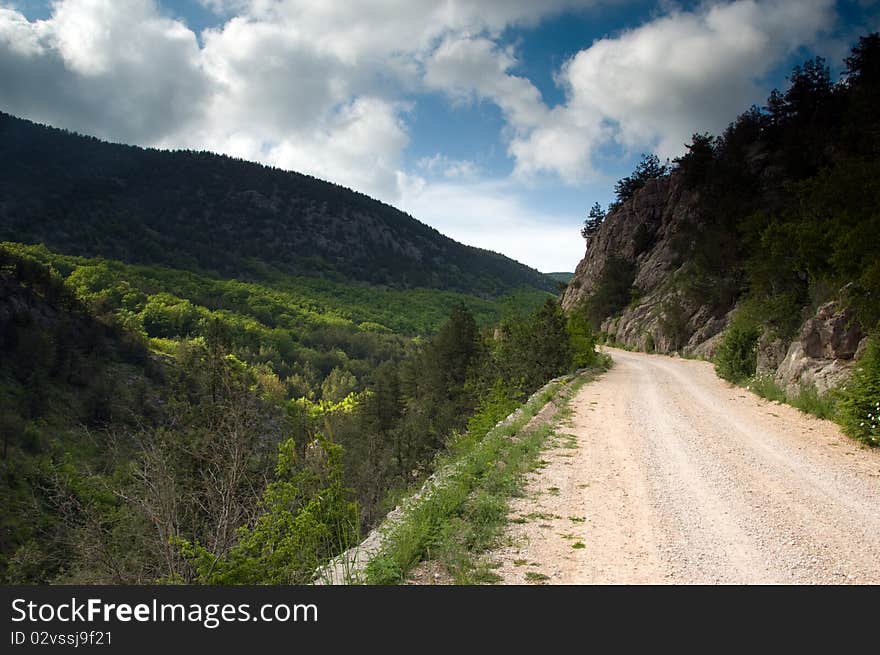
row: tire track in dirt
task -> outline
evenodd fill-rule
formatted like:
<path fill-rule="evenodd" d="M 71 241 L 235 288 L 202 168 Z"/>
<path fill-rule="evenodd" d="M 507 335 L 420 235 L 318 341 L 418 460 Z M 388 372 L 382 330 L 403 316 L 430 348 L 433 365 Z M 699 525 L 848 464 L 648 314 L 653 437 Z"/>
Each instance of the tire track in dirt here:
<path fill-rule="evenodd" d="M 598 583 L 880 583 L 880 454 L 843 437 L 835 424 L 808 416 L 791 407 L 768 402 L 718 379 L 708 363 L 612 350 L 615 366 L 598 380 L 584 387 L 572 402 L 573 416 L 545 454 L 546 465 L 529 476 L 524 497 L 513 500 L 506 544 L 493 553 L 503 582 Z"/>

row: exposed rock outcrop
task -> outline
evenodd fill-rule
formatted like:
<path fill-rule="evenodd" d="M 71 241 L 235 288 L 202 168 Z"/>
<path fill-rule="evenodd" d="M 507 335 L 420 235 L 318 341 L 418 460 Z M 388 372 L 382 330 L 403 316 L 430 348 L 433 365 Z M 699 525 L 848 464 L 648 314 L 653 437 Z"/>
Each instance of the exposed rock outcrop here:
<path fill-rule="evenodd" d="M 805 321 L 798 336 L 791 344 L 775 372 L 776 382 L 790 393 L 796 394 L 802 386 L 814 385 L 820 393 L 841 385 L 853 369 L 855 356 L 865 336 L 859 324 L 853 320 L 853 311 L 841 307 L 838 302 L 832 301 L 821 306 L 814 316 Z M 759 371 L 761 362 L 759 349 Z M 765 370 L 772 369 L 768 365 Z"/>
<path fill-rule="evenodd" d="M 692 194 L 683 191 L 674 177 L 666 177 L 647 181 L 643 188 L 637 191 L 632 199 L 608 215 L 596 234 L 588 240 L 586 256 L 578 265 L 573 278 L 563 296 L 562 305 L 567 309 L 572 307 L 595 291 L 596 285 L 606 264 L 611 257 L 619 257 L 638 266 L 634 286 L 649 292 L 661 287 L 669 276 L 674 254 L 671 244 L 673 238 L 695 214 L 696 204 Z"/>
<path fill-rule="evenodd" d="M 630 200 L 609 214 L 595 235 L 588 240 L 586 255 L 576 268 L 574 277 L 564 293 L 562 303 L 564 308 L 571 309 L 594 293 L 603 270 L 610 259 L 617 257 L 635 266 L 634 286 L 641 294 L 620 315 L 607 319 L 601 326 L 602 331 L 618 342 L 641 349 L 651 344 L 657 352 L 676 352 L 711 356 L 719 334 L 727 323 L 727 307 L 720 313 L 691 300 L 672 283 L 682 265 L 676 252 L 676 243 L 686 242 L 694 225 L 699 224 L 697 199 L 693 193 L 683 189 L 677 177 L 673 175 L 648 181 Z"/>
<path fill-rule="evenodd" d="M 586 252 L 562 298 L 563 308 L 572 309 L 596 292 L 605 267 L 612 258 L 622 259 L 634 268 L 633 286 L 637 291 L 628 306 L 601 323 L 601 329 L 611 340 L 636 349 L 709 358 L 714 356 L 721 341 L 723 332 L 736 308 L 737 297 L 731 297 L 728 306 L 710 307 L 698 303 L 682 290 L 681 277 L 687 265 L 677 253 L 707 221 L 701 215 L 696 195 L 682 187 L 676 174 L 650 180 L 627 201 L 610 213 L 594 235 L 588 239 Z M 758 372 L 773 374 L 780 385 L 795 394 L 802 385 L 815 385 L 820 392 L 841 384 L 851 371 L 855 355 L 865 336 L 850 312 L 835 301 L 822 306 L 803 325 L 797 336 L 790 343 L 772 334 L 762 335 L 758 345 Z"/>

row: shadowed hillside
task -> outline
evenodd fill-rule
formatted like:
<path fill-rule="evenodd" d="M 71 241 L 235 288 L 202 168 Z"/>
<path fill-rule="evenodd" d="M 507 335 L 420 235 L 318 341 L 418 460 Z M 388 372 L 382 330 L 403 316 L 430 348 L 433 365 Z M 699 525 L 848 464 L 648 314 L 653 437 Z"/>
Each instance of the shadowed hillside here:
<path fill-rule="evenodd" d="M 238 278 L 264 280 L 272 268 L 285 274 L 314 275 L 408 288 L 431 287 L 494 297 L 523 286 L 553 291 L 555 283 L 538 272 L 501 255 L 457 243 L 393 207 L 346 188 L 307 176 L 204 152 L 162 151 L 108 143 L 0 114 L 0 240 L 43 244 L 67 254 L 105 257 L 140 264 L 156 264 Z"/>

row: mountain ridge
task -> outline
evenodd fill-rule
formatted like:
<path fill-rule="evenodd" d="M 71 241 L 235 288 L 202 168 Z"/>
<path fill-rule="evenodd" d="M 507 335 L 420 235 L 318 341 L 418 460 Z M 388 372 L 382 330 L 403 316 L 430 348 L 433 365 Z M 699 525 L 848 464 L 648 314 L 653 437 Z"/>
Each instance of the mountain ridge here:
<path fill-rule="evenodd" d="M 106 257 L 139 264 L 160 264 L 232 277 L 265 279 L 267 268 L 294 275 L 316 275 L 405 288 L 442 288 L 491 298 L 525 286 L 552 291 L 555 283 L 539 272 L 498 253 L 458 243 L 402 211 L 359 192 L 303 174 L 212 153 L 181 150 L 169 151 L 112 143 L 0 113 L 0 196 L 0 240 L 37 243 L 74 255 Z"/>

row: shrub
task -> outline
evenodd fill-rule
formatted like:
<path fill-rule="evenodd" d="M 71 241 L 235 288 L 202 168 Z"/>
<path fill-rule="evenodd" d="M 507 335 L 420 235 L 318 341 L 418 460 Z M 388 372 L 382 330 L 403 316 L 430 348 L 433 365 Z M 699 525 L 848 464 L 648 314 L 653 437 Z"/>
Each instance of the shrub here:
<path fill-rule="evenodd" d="M 641 254 L 649 250 L 653 246 L 654 237 L 648 229 L 645 223 L 640 223 L 637 227 L 633 235 L 633 246 L 634 256 L 638 257 Z"/>
<path fill-rule="evenodd" d="M 838 418 L 846 434 L 871 445 L 880 445 L 880 340 L 875 336 L 870 340 L 865 353 L 858 362 L 850 380 L 840 391 L 839 413 Z"/>
<path fill-rule="evenodd" d="M 636 264 L 612 255 L 606 262 L 599 277 L 594 293 L 585 300 L 584 307 L 587 318 L 594 329 L 598 329 L 603 320 L 618 313 L 629 305 L 632 298 L 632 287 L 636 274 Z"/>
<path fill-rule="evenodd" d="M 596 364 L 597 354 L 595 349 L 596 341 L 596 336 L 582 311 L 578 309 L 568 315 L 566 326 L 573 355 L 573 368 L 582 368 Z"/>
<path fill-rule="evenodd" d="M 754 375 L 756 370 L 757 362 L 757 343 L 759 335 L 757 327 L 751 323 L 735 320 L 727 329 L 718 350 L 715 360 L 715 369 L 719 376 L 732 382 L 740 382 Z"/>
<path fill-rule="evenodd" d="M 677 298 L 663 303 L 660 314 L 658 324 L 659 329 L 662 335 L 668 339 L 671 349 L 676 351 L 686 344 L 689 337 L 688 321 L 688 317 L 686 312 L 680 301 Z"/>
<path fill-rule="evenodd" d="M 644 343 L 644 351 L 647 353 L 655 353 L 655 343 L 653 335 L 649 332 L 646 336 Z"/>

